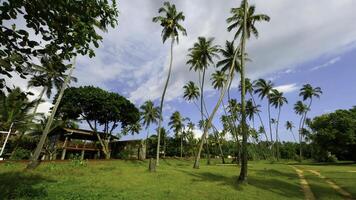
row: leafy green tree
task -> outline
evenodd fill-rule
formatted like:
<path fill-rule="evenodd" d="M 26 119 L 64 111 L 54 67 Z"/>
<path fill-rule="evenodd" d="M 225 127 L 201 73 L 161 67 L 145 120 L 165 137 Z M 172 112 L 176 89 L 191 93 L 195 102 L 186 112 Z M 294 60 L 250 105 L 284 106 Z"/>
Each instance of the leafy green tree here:
<path fill-rule="evenodd" d="M 356 161 L 356 107 L 346 110 L 337 110 L 331 113 L 321 115 L 316 117 L 311 121 L 310 126 L 312 132 L 310 137 L 311 141 L 311 145 L 313 148 L 313 157 L 318 161 L 332 161 L 332 156 L 336 156 L 337 159 L 342 160 L 351 160 Z"/>
<path fill-rule="evenodd" d="M 299 141 L 300 145 L 299 152 L 299 157 L 301 161 L 302 157 L 302 125 L 305 114 L 308 110 L 308 106 L 306 105 L 301 101 L 297 101 L 294 106 L 294 110 L 297 115 L 300 115 L 299 128 L 298 127 Z"/>
<path fill-rule="evenodd" d="M 131 127 L 139 121 L 140 117 L 139 110 L 128 100 L 124 97 L 118 94 L 105 91 L 99 88 L 91 86 L 85 86 L 83 87 L 75 88 L 73 87 L 66 89 L 58 110 L 58 116 L 64 119 L 81 120 L 86 121 L 97 137 L 102 147 L 102 150 L 108 160 L 111 154 L 109 144 L 114 130 L 120 125 L 123 130 L 128 130 L 135 133 L 138 127 Z M 98 128 L 103 128 L 104 135 L 98 133 Z M 58 100 L 56 97 L 54 101 Z"/>
<path fill-rule="evenodd" d="M 246 122 L 246 111 L 245 94 L 246 90 L 245 85 L 245 52 L 246 40 L 250 38 L 251 31 L 257 39 L 258 35 L 258 32 L 254 24 L 259 21 L 269 21 L 270 19 L 267 15 L 261 14 L 255 15 L 255 6 L 249 6 L 247 0 L 243 0 L 239 8 L 232 8 L 231 11 L 232 16 L 227 19 L 227 23 L 229 23 L 228 30 L 229 32 L 235 29 L 238 29 L 235 33 L 235 41 L 240 35 L 241 53 L 241 67 L 240 71 L 241 79 L 241 124 L 243 137 L 242 146 L 242 165 L 240 173 L 239 180 L 243 182 L 247 181 L 247 146 L 248 132 Z"/>
<path fill-rule="evenodd" d="M 148 142 L 149 133 L 148 128 L 152 123 L 156 124 L 158 121 L 160 117 L 159 110 L 159 108 L 154 106 L 154 103 L 151 101 L 149 100 L 145 102 L 144 103 L 140 108 L 141 110 L 141 119 L 142 123 L 145 128 L 147 132 L 146 139 L 145 144 L 146 142 L 146 153 L 147 151 L 148 145 L 147 140 Z"/>
<path fill-rule="evenodd" d="M 10 78 L 12 77 L 12 72 L 17 73 L 22 79 L 29 75 L 28 70 L 31 69 L 39 54 L 56 55 L 61 59 L 69 61 L 78 54 L 85 55 L 89 54 L 90 58 L 95 55 L 92 47 L 99 47 L 98 43 L 103 38 L 98 34 L 99 30 L 106 30 L 109 26 L 114 27 L 117 23 L 118 12 L 115 0 L 109 2 L 96 0 L 80 1 L 72 1 L 60 0 L 54 1 L 44 0 L 34 0 L 28 1 L 19 0 L 1 1 L 0 6 L 1 19 L 0 26 L 0 43 L 1 47 L 0 54 L 0 73 Z M 16 27 L 15 20 L 23 17 L 26 27 Z M 0 78 L 0 89 L 6 87 L 5 79 Z"/>
<path fill-rule="evenodd" d="M 278 90 L 274 89 L 273 89 L 270 95 L 270 97 L 271 105 L 278 109 L 278 113 L 276 123 L 276 132 L 275 130 L 276 138 L 276 148 L 277 160 L 279 160 L 279 137 L 278 133 L 279 127 L 279 123 L 281 111 L 281 109 L 283 105 L 288 103 L 287 98 L 283 96 L 283 92 L 279 92 Z"/>
<path fill-rule="evenodd" d="M 30 79 L 28 83 L 28 87 L 42 87 L 37 103 L 33 111 L 34 115 L 36 112 L 41 101 L 45 92 L 48 99 L 51 96 L 53 87 L 54 87 L 59 91 L 64 82 L 64 80 L 67 75 L 65 75 L 66 70 L 71 66 L 63 64 L 61 59 L 57 56 L 43 56 L 40 61 L 41 61 L 41 65 L 33 65 L 31 72 L 34 75 Z M 70 77 L 71 80 L 76 82 L 78 80 L 74 77 Z"/>
<path fill-rule="evenodd" d="M 159 8 L 158 13 L 163 14 L 164 15 L 157 16 L 152 19 L 153 22 L 158 22 L 163 28 L 162 33 L 162 37 L 163 43 L 169 38 L 171 39 L 170 54 L 170 62 L 169 67 L 168 74 L 164 88 L 161 98 L 160 107 L 160 114 L 162 115 L 164 99 L 165 95 L 167 89 L 171 74 L 173 58 L 173 48 L 174 42 L 179 42 L 179 32 L 186 36 L 187 35 L 186 30 L 180 23 L 180 21 L 184 21 L 185 17 L 182 12 L 178 12 L 175 5 L 168 2 L 164 2 L 163 7 Z M 157 167 L 159 165 L 159 161 L 160 139 L 160 133 L 161 129 L 162 117 L 160 117 L 158 121 L 158 140 L 157 144 L 156 163 Z"/>

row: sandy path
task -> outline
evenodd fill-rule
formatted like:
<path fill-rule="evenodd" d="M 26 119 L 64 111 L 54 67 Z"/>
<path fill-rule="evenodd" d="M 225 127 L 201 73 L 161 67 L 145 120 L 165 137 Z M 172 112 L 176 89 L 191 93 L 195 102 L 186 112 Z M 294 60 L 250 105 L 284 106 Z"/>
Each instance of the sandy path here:
<path fill-rule="evenodd" d="M 306 200 L 314 200 L 316 199 L 306 179 L 305 179 L 303 171 L 293 166 L 291 166 L 296 172 L 300 180 L 301 187 L 302 189 Z"/>
<path fill-rule="evenodd" d="M 343 189 L 334 182 L 322 175 L 318 172 L 314 170 L 310 170 L 308 171 L 322 179 L 327 183 L 336 191 L 340 194 L 346 199 L 351 200 L 353 199 L 351 194 Z"/>

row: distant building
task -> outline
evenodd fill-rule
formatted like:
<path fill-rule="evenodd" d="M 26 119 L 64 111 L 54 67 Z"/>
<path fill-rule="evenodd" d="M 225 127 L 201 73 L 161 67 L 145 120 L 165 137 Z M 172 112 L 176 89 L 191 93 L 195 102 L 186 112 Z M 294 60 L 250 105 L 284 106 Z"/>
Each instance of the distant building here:
<path fill-rule="evenodd" d="M 80 156 L 81 159 L 99 159 L 104 158 L 104 156 L 97 134 L 103 138 L 105 133 L 101 132 L 94 133 L 93 131 L 80 129 L 60 128 L 51 132 L 48 137 L 48 145 L 45 149 L 45 151 L 43 159 L 51 159 L 49 160 L 61 159 L 62 160 L 67 159 L 74 155 Z M 120 141 L 118 137 L 111 135 L 109 145 L 110 143 L 111 158 L 138 159 L 142 160 L 146 158 L 145 145 L 143 140 L 132 140 Z"/>

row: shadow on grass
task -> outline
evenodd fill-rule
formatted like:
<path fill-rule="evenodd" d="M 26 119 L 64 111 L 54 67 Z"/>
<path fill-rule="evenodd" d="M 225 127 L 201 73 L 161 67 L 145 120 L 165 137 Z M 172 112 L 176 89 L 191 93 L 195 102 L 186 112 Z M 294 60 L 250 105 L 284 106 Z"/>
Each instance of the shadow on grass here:
<path fill-rule="evenodd" d="M 41 183 L 56 182 L 49 179 L 41 176 L 25 172 L 19 172 L 8 172 L 0 174 L 0 199 L 25 199 L 42 198 L 47 196 L 47 192 L 46 187 Z"/>
<path fill-rule="evenodd" d="M 269 191 L 275 193 L 280 196 L 285 198 L 292 197 L 299 197 L 304 198 L 300 188 L 298 184 L 294 184 L 287 181 L 287 179 L 293 179 L 297 178 L 296 174 L 277 171 L 277 170 L 260 170 L 252 170 L 255 172 L 248 176 L 248 184 L 239 184 L 236 176 L 225 176 L 225 175 L 208 172 L 201 172 L 199 171 L 193 172 L 181 170 L 180 171 L 194 177 L 193 182 L 214 182 L 219 184 L 219 185 L 232 187 L 234 189 L 239 191 L 243 191 L 245 187 L 254 187 L 261 190 Z M 277 176 L 279 178 L 273 178 Z"/>

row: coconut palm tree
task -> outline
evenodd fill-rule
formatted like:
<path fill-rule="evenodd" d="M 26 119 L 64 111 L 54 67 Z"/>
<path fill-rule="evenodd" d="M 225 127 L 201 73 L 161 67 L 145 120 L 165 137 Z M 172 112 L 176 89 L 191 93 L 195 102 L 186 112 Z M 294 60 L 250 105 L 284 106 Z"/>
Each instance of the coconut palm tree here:
<path fill-rule="evenodd" d="M 226 82 L 227 80 L 227 76 L 224 71 L 220 71 L 219 70 L 215 71 L 212 75 L 211 79 L 213 88 L 219 90 L 221 90 Z"/>
<path fill-rule="evenodd" d="M 182 159 L 182 149 L 183 133 L 184 125 L 183 123 L 184 119 L 181 115 L 180 112 L 176 111 L 171 115 L 170 120 L 168 124 L 170 127 L 174 132 L 176 136 L 176 138 L 180 138 L 181 142 L 181 146 L 180 151 L 181 151 L 180 155 Z"/>
<path fill-rule="evenodd" d="M 194 46 L 187 51 L 189 51 L 187 64 L 190 65 L 190 70 L 198 71 L 199 72 L 199 76 L 200 78 L 200 73 L 202 73 L 202 77 L 200 87 L 200 99 L 201 119 L 204 119 L 204 107 L 205 109 L 204 100 L 204 89 L 205 77 L 206 69 L 207 69 L 209 65 L 214 64 L 213 58 L 218 56 L 218 50 L 219 52 L 218 46 L 213 44 L 214 38 L 212 38 L 198 37 L 198 41 L 192 45 Z"/>
<path fill-rule="evenodd" d="M 313 97 L 320 98 L 322 91 L 320 87 L 316 87 L 314 88 L 309 84 L 305 84 L 300 90 L 299 97 L 300 95 L 303 99 L 303 101 L 305 101 L 309 99 L 309 102 L 307 112 L 304 113 L 304 118 L 302 124 L 302 128 L 303 130 L 305 123 L 306 118 L 307 120 L 307 113 L 311 108 L 312 103 L 313 101 Z"/>
<path fill-rule="evenodd" d="M 44 94 L 46 93 L 47 98 L 51 97 L 53 86 L 58 90 L 60 89 L 67 75 L 66 76 L 65 72 L 68 68 L 68 66 L 63 64 L 61 60 L 55 56 L 43 56 L 40 60 L 41 65 L 34 65 L 31 69 L 32 76 L 28 83 L 28 87 L 42 87 L 38 100 L 42 100 Z M 34 115 L 35 114 L 41 101 L 37 101 L 33 111 Z M 71 76 L 69 81 L 77 81 L 77 78 Z"/>
<path fill-rule="evenodd" d="M 260 108 L 260 105 L 256 105 L 256 106 L 254 105 L 252 99 L 249 99 L 246 103 L 246 114 L 250 121 L 252 121 L 253 126 L 251 127 L 254 128 L 254 119 L 255 115 L 259 113 L 260 112 L 261 112 L 259 108 Z"/>
<path fill-rule="evenodd" d="M 294 140 L 296 143 L 296 139 L 293 132 L 294 125 L 292 121 L 286 121 L 286 122 L 285 126 L 287 130 L 289 130 L 292 134 Z"/>
<path fill-rule="evenodd" d="M 161 98 L 160 107 L 160 114 L 162 115 L 163 106 L 165 94 L 167 89 L 171 74 L 173 59 L 173 47 L 175 42 L 179 43 L 179 33 L 182 33 L 182 35 L 187 35 L 186 30 L 180 23 L 180 22 L 185 20 L 185 17 L 182 12 L 178 12 L 175 5 L 168 2 L 164 2 L 163 7 L 159 8 L 158 13 L 163 15 L 156 16 L 151 21 L 160 23 L 163 28 L 162 33 L 162 37 L 163 43 L 169 38 L 171 39 L 170 54 L 170 61 L 168 73 L 167 77 Z M 160 117 L 158 121 L 158 140 L 157 144 L 156 163 L 157 167 L 159 165 L 159 161 L 160 139 L 160 134 L 162 122 L 162 117 Z"/>
<path fill-rule="evenodd" d="M 252 84 L 250 79 L 248 78 L 245 79 L 245 84 L 246 92 L 248 92 L 250 97 L 251 97 L 252 102 L 254 107 L 260 108 L 261 106 L 256 103 L 254 96 L 254 91 L 253 84 Z M 268 140 L 268 138 L 265 128 L 262 118 L 260 114 L 260 112 L 258 112 L 256 113 L 259 119 L 261 127 L 264 132 L 263 133 L 265 136 L 267 142 Z M 239 89 L 241 90 L 241 83 Z"/>
<path fill-rule="evenodd" d="M 269 21 L 270 19 L 267 15 L 259 14 L 255 15 L 255 6 L 249 6 L 247 0 L 243 0 L 239 8 L 232 8 L 231 11 L 232 16 L 227 19 L 227 23 L 229 24 L 228 29 L 229 32 L 236 29 L 234 40 L 241 36 L 240 40 L 241 48 L 241 62 L 240 60 L 241 66 L 240 70 L 241 80 L 241 124 L 243 137 L 242 146 L 242 152 L 243 150 L 242 159 L 242 165 L 239 178 L 240 181 L 245 182 L 247 179 L 247 147 L 248 131 L 246 123 L 246 111 L 245 94 L 246 90 L 245 85 L 245 52 L 246 40 L 250 38 L 251 31 L 257 39 L 258 35 L 258 32 L 254 24 L 259 21 Z"/>
<path fill-rule="evenodd" d="M 279 128 L 279 124 L 281 109 L 283 105 L 288 103 L 287 98 L 283 96 L 283 92 L 279 92 L 277 89 L 273 89 L 270 95 L 271 104 L 277 109 L 278 109 L 278 113 L 276 123 L 276 148 L 277 160 L 279 160 L 279 144 L 278 146 L 279 140 L 278 130 Z"/>
<path fill-rule="evenodd" d="M 146 136 L 146 142 L 145 140 L 146 146 L 146 153 L 147 151 L 147 143 L 149 135 L 149 133 L 148 129 L 151 124 L 156 124 L 158 121 L 160 117 L 159 110 L 159 108 L 154 106 L 154 103 L 151 101 L 149 100 L 145 102 L 144 103 L 140 108 L 141 110 L 140 115 L 141 113 L 141 118 L 142 124 L 145 128 L 147 133 Z"/>
<path fill-rule="evenodd" d="M 298 133 L 299 133 L 299 137 L 300 149 L 299 153 L 300 161 L 302 158 L 302 125 L 305 114 L 308 110 L 308 106 L 301 101 L 297 101 L 295 105 L 294 104 L 294 109 L 295 113 L 301 116 L 300 119 Z"/>
<path fill-rule="evenodd" d="M 270 106 L 271 104 L 270 95 L 274 85 L 273 84 L 271 81 L 267 81 L 263 79 L 257 79 L 259 80 L 255 81 L 253 86 L 254 88 L 254 92 L 256 95 L 257 93 L 261 100 L 262 100 L 265 98 L 267 98 L 268 119 L 269 122 L 270 138 L 271 143 L 273 144 L 272 128 L 271 123 L 271 119 Z"/>

